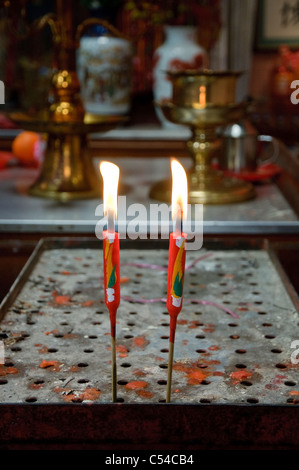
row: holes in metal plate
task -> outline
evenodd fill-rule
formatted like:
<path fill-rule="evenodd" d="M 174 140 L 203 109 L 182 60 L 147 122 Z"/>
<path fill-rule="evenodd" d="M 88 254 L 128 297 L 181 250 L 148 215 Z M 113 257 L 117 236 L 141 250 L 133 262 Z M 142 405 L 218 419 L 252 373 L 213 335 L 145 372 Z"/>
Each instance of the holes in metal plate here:
<path fill-rule="evenodd" d="M 244 318 L 242 315 L 248 315 L 265 316 L 271 321 L 259 322 L 259 330 L 264 336 L 264 343 L 267 353 L 272 353 L 273 358 L 277 355 L 281 354 L 280 358 L 281 362 L 274 363 L 273 368 L 283 370 L 285 377 L 283 384 L 286 390 L 290 390 L 296 386 L 296 382 L 287 376 L 287 367 L 283 362 L 283 348 L 268 340 L 276 339 L 275 320 L 273 321 L 271 309 L 267 310 L 266 304 L 261 297 L 262 289 L 262 283 L 257 282 L 256 272 L 252 268 L 246 257 L 239 264 L 246 273 L 241 275 L 246 277 L 246 281 L 249 285 L 247 302 L 237 302 L 235 298 L 236 293 L 232 287 L 232 282 L 230 278 L 232 273 L 226 269 L 224 258 L 217 257 L 218 261 L 214 268 L 222 271 L 217 274 L 217 284 L 220 286 L 219 293 L 223 295 L 223 299 L 219 300 L 219 303 L 230 305 L 231 310 L 240 310 L 240 321 L 235 321 L 229 316 L 224 320 L 225 316 L 225 312 L 219 312 L 222 321 L 218 324 L 215 322 L 212 329 L 207 327 L 208 319 L 205 308 L 199 309 L 195 306 L 196 302 L 192 302 L 194 306 L 189 318 L 185 316 L 187 322 L 180 325 L 180 333 L 182 330 L 182 344 L 184 341 L 184 331 L 188 328 L 202 328 L 203 331 L 198 334 L 194 334 L 196 345 L 193 351 L 203 356 L 195 356 L 194 360 L 203 361 L 207 360 L 207 356 L 211 354 L 211 359 L 217 359 L 217 352 L 212 357 L 213 349 L 209 346 L 214 344 L 220 347 L 216 348 L 221 350 L 221 343 L 214 335 L 214 330 L 219 330 L 215 332 L 218 336 L 222 328 L 228 335 L 228 331 L 233 334 L 232 328 L 238 333 L 225 337 L 226 343 L 228 338 L 231 342 L 226 344 L 230 347 L 235 359 L 234 366 L 239 370 L 248 368 L 250 371 L 250 361 L 249 346 L 247 351 L 248 337 L 242 332 L 246 331 L 242 322 Z M 73 318 L 77 311 L 68 305 L 65 309 L 61 308 L 61 313 L 69 316 L 68 321 L 61 321 L 59 326 L 70 326 L 59 332 L 53 333 L 51 336 L 57 340 L 56 344 L 51 344 L 48 348 L 47 352 L 54 354 L 62 350 L 59 345 L 64 343 L 59 341 L 72 331 Z M 135 335 L 142 314 L 135 305 L 130 305 L 131 311 L 127 311 L 128 315 L 136 316 L 136 321 L 126 321 L 126 334 L 121 336 L 120 345 L 122 340 L 130 340 L 135 337 L 131 333 L 133 327 Z M 129 293 L 136 296 L 141 295 L 143 280 L 147 280 L 147 276 L 140 273 L 135 273 L 131 278 L 131 287 Z M 199 295 L 203 282 L 202 278 L 196 279 L 197 272 L 188 272 L 192 279 L 186 294 L 190 295 L 191 299 Z M 213 381 L 206 378 L 200 382 L 202 396 L 196 399 L 198 403 L 210 403 L 217 400 L 213 394 L 213 399 L 205 394 L 204 390 L 212 390 Z M 89 316 L 89 325 L 98 326 L 102 324 L 107 316 L 107 312 L 103 304 Z M 28 317 L 27 324 L 36 324 L 39 319 L 39 314 L 44 307 L 45 299 L 38 299 L 39 306 L 30 310 L 32 317 Z M 82 336 L 86 339 L 92 341 L 92 346 L 98 346 L 101 342 L 101 329 L 95 328 L 96 334 L 87 332 Z M 162 328 L 162 334 L 157 336 L 163 341 L 168 341 L 169 337 L 168 331 L 169 327 L 169 321 L 165 321 L 157 326 Z M 133 367 L 136 367 L 135 359 L 134 355 L 128 357 L 129 361 L 120 363 L 120 368 L 130 368 L 134 374 Z M 250 380 L 243 380 L 239 382 L 244 394 L 246 389 L 254 389 L 255 382 Z M 86 281 L 77 281 L 76 284 L 83 287 L 73 289 L 76 295 L 84 295 Z M 157 365 L 162 374 L 168 370 L 167 358 L 161 355 L 160 359 L 165 361 Z M 246 398 L 242 397 L 241 401 L 251 404 L 259 403 L 260 400 L 253 395 Z M 92 354 L 96 349 L 89 346 L 87 341 L 81 351 L 87 354 Z M 37 393 L 33 396 L 27 396 L 24 400 L 28 403 L 35 403 L 39 397 Z M 91 360 L 90 363 L 83 361 L 77 363 L 77 367 L 81 370 L 91 365 Z M 78 378 L 77 383 L 83 385 L 91 382 L 91 378 Z M 287 403 L 293 404 L 297 404 L 299 400 L 295 397 L 287 397 Z M 197 368 L 205 370 L 209 367 L 203 362 L 197 362 Z M 166 380 L 162 377 L 156 380 L 157 385 L 166 386 Z M 165 308 L 158 307 L 161 315 L 169 317 L 169 313 L 166 311 Z M 17 353 L 23 349 L 18 345 L 10 348 L 13 353 Z M 43 295 L 51 291 L 49 283 L 41 291 Z M 3 390 L 8 381 L 6 378 L 0 377 L 0 385 L 3 385 Z M 201 315 L 204 322 L 197 322 L 193 320 L 195 315 Z M 237 355 L 242 355 L 246 357 L 245 363 L 237 361 Z M 118 381 L 118 385 L 124 385 L 129 382 L 124 378 L 122 378 Z M 46 382 L 35 380 L 35 385 L 46 386 Z M 97 321 L 94 317 L 96 315 L 103 315 L 102 322 Z M 161 346 L 160 352 L 168 354 L 169 350 Z M 17 315 L 22 314 L 24 308 L 17 308 Z M 82 267 L 91 268 L 92 262 L 89 267 L 86 262 Z M 157 311 L 155 306 L 151 311 L 154 315 Z M 80 399 L 74 398 L 74 403 L 80 403 Z M 122 402 L 125 401 L 121 396 L 117 401 Z M 158 399 L 159 403 L 164 403 L 165 399 Z M 61 271 L 56 273 L 61 277 Z M 216 261 L 215 256 L 212 261 Z M 162 288 L 161 292 L 166 292 Z M 268 345 L 273 345 L 272 349 Z M 145 259 L 143 256 L 139 259 Z M 264 304 L 265 306 L 257 307 Z M 23 335 L 25 339 L 27 335 Z"/>

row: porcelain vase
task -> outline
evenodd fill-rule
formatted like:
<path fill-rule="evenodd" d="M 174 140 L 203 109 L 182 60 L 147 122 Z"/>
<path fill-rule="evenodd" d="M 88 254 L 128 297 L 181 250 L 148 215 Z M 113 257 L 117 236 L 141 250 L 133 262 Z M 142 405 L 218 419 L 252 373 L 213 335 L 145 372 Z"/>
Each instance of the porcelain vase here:
<path fill-rule="evenodd" d="M 172 85 L 167 76 L 166 71 L 208 68 L 208 55 L 205 49 L 197 42 L 198 28 L 191 26 L 164 26 L 165 41 L 155 50 L 153 60 L 153 96 L 155 101 L 171 100 L 172 96 Z M 158 106 L 156 106 L 156 112 L 161 124 L 165 127 L 177 127 L 178 125 L 172 124 L 165 119 Z"/>
<path fill-rule="evenodd" d="M 86 111 L 92 114 L 101 115 L 124 115 L 129 113 L 131 104 L 132 74 L 132 68 L 133 52 L 131 43 L 125 39 L 111 36 L 90 37 L 86 36 L 81 38 L 77 59 L 77 71 L 80 82 L 82 97 Z"/>

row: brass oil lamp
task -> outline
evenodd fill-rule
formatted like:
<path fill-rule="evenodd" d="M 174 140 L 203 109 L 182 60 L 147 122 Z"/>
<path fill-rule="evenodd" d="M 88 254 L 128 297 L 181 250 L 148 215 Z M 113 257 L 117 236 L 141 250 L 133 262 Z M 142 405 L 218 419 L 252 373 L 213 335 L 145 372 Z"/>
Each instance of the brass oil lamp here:
<path fill-rule="evenodd" d="M 34 26 L 41 29 L 47 25 L 50 26 L 53 38 L 56 68 L 53 72 L 51 89 L 49 91 L 49 104 L 46 110 L 33 115 L 28 113 L 11 113 L 10 117 L 20 128 L 46 134 L 46 148 L 43 162 L 40 173 L 37 179 L 29 189 L 30 195 L 64 201 L 75 199 L 96 198 L 101 195 L 99 180 L 90 155 L 88 140 L 88 133 L 105 132 L 113 128 L 126 119 L 122 116 L 96 116 L 85 112 L 83 103 L 80 94 L 80 86 L 76 70 L 76 50 L 79 44 L 80 36 L 86 27 L 96 23 L 104 25 L 104 21 L 91 18 L 84 21 L 75 29 L 72 16 L 74 4 L 71 0 L 56 0 L 56 12 L 48 14 L 38 20 Z"/>
<path fill-rule="evenodd" d="M 167 72 L 169 78 L 172 82 L 173 88 L 172 101 L 162 101 L 157 103 L 167 119 L 171 122 L 188 126 L 192 133 L 191 138 L 186 142 L 187 148 L 193 160 L 193 166 L 188 176 L 188 199 L 190 203 L 211 204 L 221 204 L 239 202 L 255 197 L 253 186 L 249 183 L 236 178 L 227 177 L 215 168 L 213 161 L 221 151 L 221 142 L 217 135 L 217 129 L 231 122 L 237 121 L 244 115 L 245 103 L 235 103 L 235 88 L 239 72 L 204 70 L 186 70 L 182 71 Z M 171 196 L 169 182 L 162 181 L 151 187 L 150 198 L 170 202 Z"/>

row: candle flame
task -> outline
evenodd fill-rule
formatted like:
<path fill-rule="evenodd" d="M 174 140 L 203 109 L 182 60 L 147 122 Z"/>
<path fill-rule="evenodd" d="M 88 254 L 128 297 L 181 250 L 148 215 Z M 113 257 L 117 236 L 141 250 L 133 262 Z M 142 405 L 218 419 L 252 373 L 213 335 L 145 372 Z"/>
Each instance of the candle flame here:
<path fill-rule="evenodd" d="M 199 103 L 200 107 L 205 107 L 206 105 L 206 87 L 203 85 L 199 87 Z"/>
<path fill-rule="evenodd" d="M 119 167 L 111 162 L 101 162 L 100 167 L 100 171 L 102 175 L 103 179 L 103 197 L 104 213 L 105 215 L 112 210 L 116 217 L 117 213 L 117 203 L 118 193 L 119 171 Z"/>
<path fill-rule="evenodd" d="M 176 159 L 171 159 L 172 183 L 172 218 L 174 219 L 179 210 L 180 217 L 185 220 L 187 216 L 188 194 L 187 179 L 186 173 L 183 167 Z"/>

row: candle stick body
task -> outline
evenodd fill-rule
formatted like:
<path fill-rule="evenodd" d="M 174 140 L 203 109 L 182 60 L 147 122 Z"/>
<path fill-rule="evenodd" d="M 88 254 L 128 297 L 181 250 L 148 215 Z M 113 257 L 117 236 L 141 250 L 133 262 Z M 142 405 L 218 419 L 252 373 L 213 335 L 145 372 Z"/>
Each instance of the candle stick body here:
<path fill-rule="evenodd" d="M 119 236 L 118 232 L 110 233 L 104 230 L 103 235 L 103 250 L 104 272 L 105 303 L 109 311 L 111 326 L 111 336 L 115 338 L 116 322 L 116 315 L 120 300 L 120 266 L 119 243 Z"/>
<path fill-rule="evenodd" d="M 175 333 L 177 317 L 182 308 L 183 298 L 183 291 L 185 267 L 186 248 L 185 244 L 187 236 L 183 233 L 178 236 L 171 232 L 169 242 L 169 255 L 168 274 L 167 297 L 167 301 L 166 305 L 170 316 L 170 341 L 174 342 Z"/>

